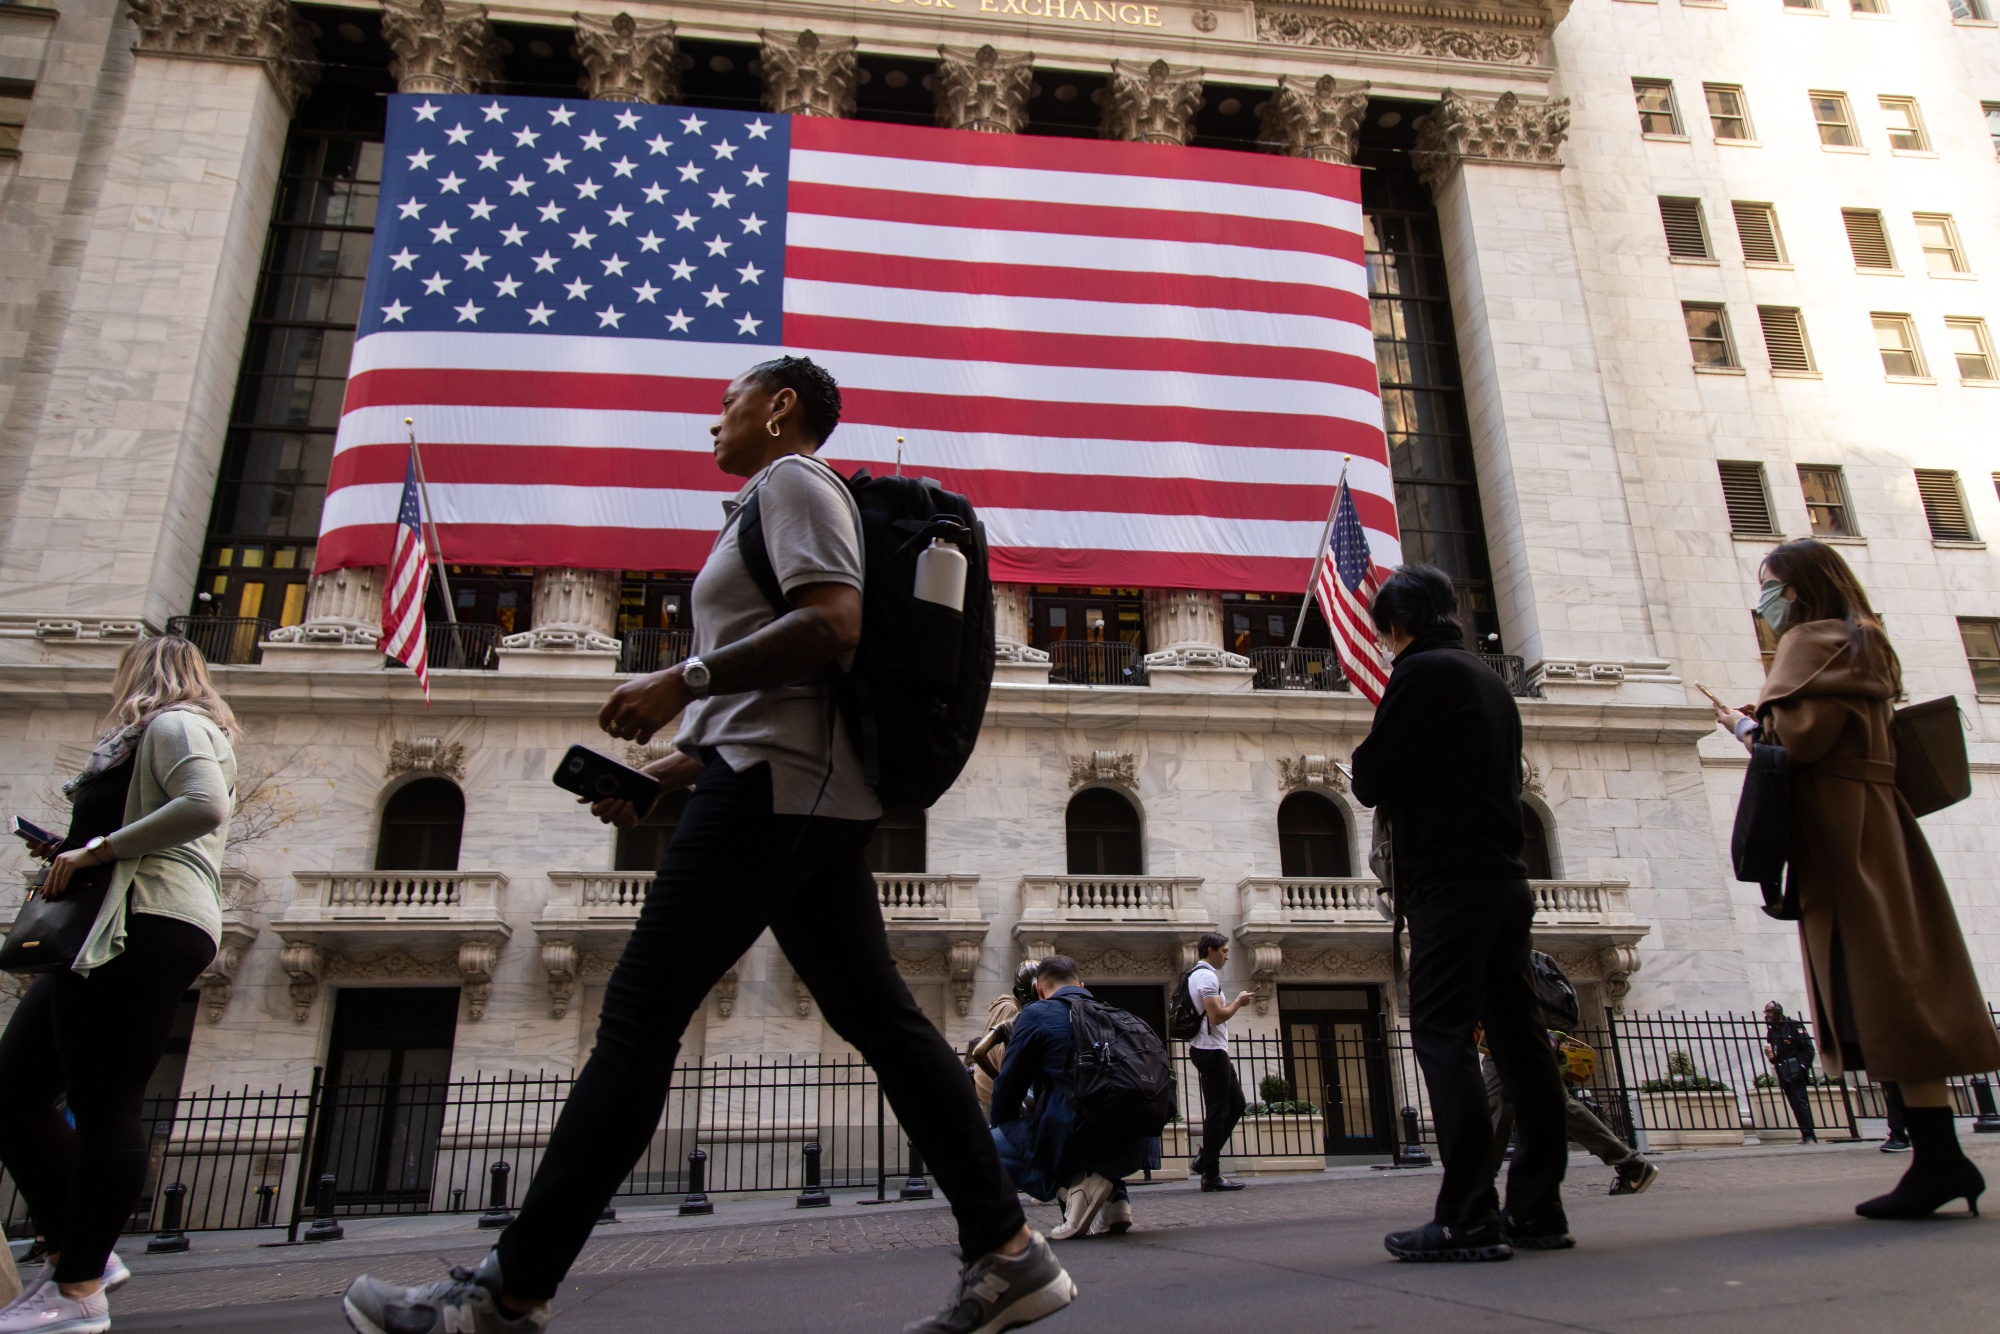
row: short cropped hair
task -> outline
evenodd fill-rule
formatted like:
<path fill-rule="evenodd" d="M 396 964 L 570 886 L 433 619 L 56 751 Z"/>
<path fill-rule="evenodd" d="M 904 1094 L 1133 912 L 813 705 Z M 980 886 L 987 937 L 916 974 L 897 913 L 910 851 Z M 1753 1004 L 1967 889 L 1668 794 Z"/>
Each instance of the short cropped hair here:
<path fill-rule="evenodd" d="M 1204 958 L 1209 953 L 1228 944 L 1228 937 L 1222 933 L 1211 931 L 1202 935 L 1196 943 L 1198 957 Z"/>
<path fill-rule="evenodd" d="M 1052 955 L 1041 960 L 1036 969 L 1037 980 L 1058 982 L 1067 985 L 1075 985 L 1080 983 L 1080 967 L 1073 958 L 1061 955 Z"/>
<path fill-rule="evenodd" d="M 754 365 L 746 374 L 769 393 L 788 387 L 795 392 L 799 405 L 801 430 L 816 444 L 823 444 L 836 429 L 842 414 L 842 397 L 837 383 L 827 371 L 809 358 L 789 355 Z"/>
<path fill-rule="evenodd" d="M 1383 584 L 1371 607 L 1371 617 L 1378 632 L 1386 635 L 1393 626 L 1412 638 L 1437 630 L 1460 630 L 1457 595 L 1449 576 L 1435 566 L 1417 563 L 1403 565 Z"/>

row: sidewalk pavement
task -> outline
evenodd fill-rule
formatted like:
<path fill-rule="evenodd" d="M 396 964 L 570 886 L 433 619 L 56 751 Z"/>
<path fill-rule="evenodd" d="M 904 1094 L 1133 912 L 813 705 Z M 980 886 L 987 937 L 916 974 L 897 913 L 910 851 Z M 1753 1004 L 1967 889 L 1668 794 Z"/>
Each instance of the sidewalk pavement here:
<path fill-rule="evenodd" d="M 1240 1195 L 1204 1196 L 1186 1182 L 1134 1190 L 1137 1226 L 1131 1235 L 1069 1243 L 1058 1249 L 1083 1291 L 1077 1306 L 1044 1327 L 1072 1331 L 1355 1330 L 1687 1330 L 1817 1334 L 1887 1327 L 1920 1312 L 1928 1324 L 1990 1327 L 2000 1306 L 2000 1223 L 1953 1214 L 1921 1223 L 1871 1224 L 1852 1215 L 1853 1202 L 1890 1186 L 1910 1160 L 1882 1157 L 1871 1144 L 1664 1153 L 1660 1183 L 1644 1196 L 1608 1198 L 1609 1171 L 1585 1156 L 1573 1159 L 1565 1197 L 1580 1248 L 1480 1266 L 1396 1264 L 1381 1248 L 1382 1233 L 1427 1218 L 1438 1173 L 1345 1168 L 1298 1177 L 1257 1179 Z M 788 1197 L 718 1202 L 714 1217 L 681 1219 L 670 1209 L 620 1209 L 620 1221 L 600 1227 L 558 1301 L 556 1332 L 892 1330 L 941 1306 L 955 1268 L 952 1219 L 944 1202 L 860 1207 L 858 1194 L 840 1193 L 831 1209 L 797 1211 Z M 113 1302 L 117 1330 L 338 1332 L 345 1329 L 335 1296 L 358 1271 L 415 1283 L 477 1260 L 493 1239 L 468 1216 L 344 1221 L 346 1240 L 314 1246 L 266 1247 L 273 1233 L 195 1234 L 190 1254 L 146 1257 L 136 1237 L 125 1253 L 137 1277 Z M 1966 1137 L 1987 1178 L 2000 1182 L 2000 1145 Z M 1033 1205 L 1030 1222 L 1046 1230 L 1054 1210 Z"/>

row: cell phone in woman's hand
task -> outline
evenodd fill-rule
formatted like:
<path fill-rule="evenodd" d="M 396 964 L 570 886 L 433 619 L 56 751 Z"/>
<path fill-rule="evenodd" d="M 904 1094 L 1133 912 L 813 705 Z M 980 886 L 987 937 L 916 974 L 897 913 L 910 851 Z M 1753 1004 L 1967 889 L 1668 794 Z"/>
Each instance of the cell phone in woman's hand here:
<path fill-rule="evenodd" d="M 17 836 L 31 843 L 49 844 L 61 842 L 58 836 L 19 816 L 11 818 L 11 831 Z"/>
<path fill-rule="evenodd" d="M 552 779 L 557 786 L 592 801 L 627 800 L 643 816 L 660 798 L 662 786 L 658 780 L 580 745 L 572 745 Z"/>

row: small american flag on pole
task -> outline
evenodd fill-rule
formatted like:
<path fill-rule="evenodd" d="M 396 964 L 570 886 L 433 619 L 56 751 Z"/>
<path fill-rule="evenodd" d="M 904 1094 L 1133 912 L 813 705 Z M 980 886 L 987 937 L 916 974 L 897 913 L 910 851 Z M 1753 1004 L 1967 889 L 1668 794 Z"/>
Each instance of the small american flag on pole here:
<path fill-rule="evenodd" d="M 428 701 L 427 644 L 424 598 L 429 568 L 426 553 L 415 455 L 413 449 L 406 466 L 392 556 L 384 592 L 381 646 L 385 654 L 413 669 Z"/>
<path fill-rule="evenodd" d="M 1326 548 L 1321 552 L 1313 583 L 1314 594 L 1328 622 L 1344 675 L 1373 704 L 1379 704 L 1390 672 L 1372 622 L 1370 606 L 1383 581 L 1383 571 L 1374 563 L 1353 498 L 1343 475 L 1338 490 Z"/>

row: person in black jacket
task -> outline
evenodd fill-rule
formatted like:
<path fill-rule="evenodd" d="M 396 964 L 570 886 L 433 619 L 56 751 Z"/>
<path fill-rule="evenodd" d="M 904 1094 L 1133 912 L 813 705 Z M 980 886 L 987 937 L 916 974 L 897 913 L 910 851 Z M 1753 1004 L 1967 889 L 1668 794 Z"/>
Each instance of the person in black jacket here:
<path fill-rule="evenodd" d="M 1802 1021 L 1788 1016 L 1778 1001 L 1770 1001 L 1764 1008 L 1764 1018 L 1767 1026 L 1766 1055 L 1773 1065 L 1777 1081 L 1794 1114 L 1803 1143 L 1818 1143 L 1808 1092 L 1814 1062 L 1815 1046 Z"/>
<path fill-rule="evenodd" d="M 1556 1249 L 1574 1245 L 1558 1193 L 1567 1163 L 1563 1090 L 1528 976 L 1534 902 L 1523 861 L 1521 719 L 1502 679 L 1464 648 L 1454 589 L 1442 570 L 1407 564 L 1387 580 L 1372 606 L 1372 617 L 1395 661 L 1369 735 L 1354 752 L 1352 789 L 1357 800 L 1387 816 L 1391 826 L 1396 900 L 1411 929 L 1410 1019 L 1413 1047 L 1430 1093 L 1444 1175 L 1431 1223 L 1385 1238 L 1390 1253 L 1404 1260 L 1501 1260 L 1515 1248 Z M 1519 1151 L 1509 1173 L 1504 1216 L 1494 1187 L 1493 1130 L 1474 1032 L 1483 1017 L 1487 1044 L 1516 1115 Z"/>

